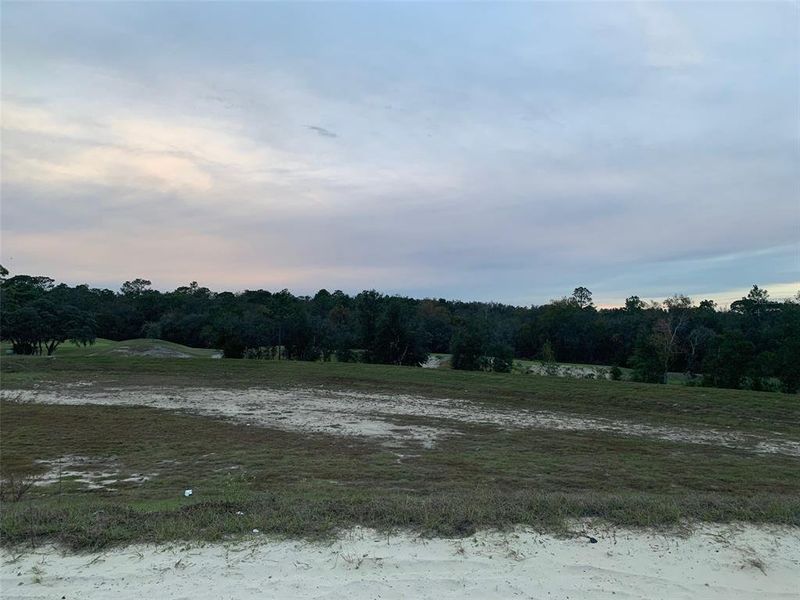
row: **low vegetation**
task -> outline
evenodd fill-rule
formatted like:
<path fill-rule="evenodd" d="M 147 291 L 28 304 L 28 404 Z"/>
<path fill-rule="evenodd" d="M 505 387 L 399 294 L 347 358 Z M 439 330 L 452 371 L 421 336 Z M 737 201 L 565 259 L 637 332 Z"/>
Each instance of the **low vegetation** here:
<path fill-rule="evenodd" d="M 382 296 L 373 290 L 352 296 L 322 290 L 312 298 L 262 291 L 217 294 L 194 283 L 166 294 L 152 290 L 146 280 L 127 281 L 119 292 L 56 284 L 46 277 L 2 277 L 2 402 L 0 406 L 0 536 L 8 545 L 59 542 L 77 550 L 136 542 L 221 538 L 253 532 L 315 538 L 355 525 L 449 536 L 521 524 L 564 533 L 576 519 L 597 518 L 610 525 L 674 527 L 697 521 L 738 521 L 800 525 L 800 461 L 792 453 L 764 455 L 741 447 L 628 436 L 622 431 L 516 429 L 414 413 L 390 416 L 391 431 L 447 425 L 435 444 L 295 431 L 243 424 L 153 407 L 23 403 L 22 392 L 90 389 L 108 394 L 127 390 L 309 388 L 469 401 L 475 410 L 548 411 L 648 426 L 667 426 L 763 440 L 800 441 L 800 405 L 795 394 L 799 381 L 800 302 L 775 303 L 758 287 L 726 311 L 676 295 L 662 304 L 645 304 L 634 296 L 620 309 L 596 309 L 588 289 L 577 287 L 572 296 L 533 308 Z M 671 369 L 688 385 L 659 386 L 631 381 L 667 383 Z M 585 379 L 540 376 L 564 371 Z M 432 353 L 437 369 L 419 369 Z M 273 360 L 206 360 L 222 356 Z"/>
<path fill-rule="evenodd" d="M 0 470 L 5 481 L 38 481 L 18 497 L 3 501 L 0 530 L 4 544 L 38 544 L 57 541 L 79 550 L 116 544 L 194 539 L 211 540 L 252 533 L 318 538 L 359 523 L 387 532 L 408 529 L 431 535 L 464 535 L 483 528 L 504 528 L 523 523 L 545 531 L 566 532 L 574 519 L 597 518 L 616 526 L 674 527 L 697 521 L 739 521 L 800 525 L 800 461 L 792 456 L 756 454 L 709 445 L 685 444 L 591 432 L 507 430 L 492 426 L 447 423 L 458 432 L 432 447 L 399 449 L 372 439 L 273 430 L 147 407 L 74 406 L 21 403 L 7 400 L 1 403 Z M 800 412 L 793 398 L 787 395 L 603 381 L 590 381 L 357 364 L 278 361 L 203 361 L 102 356 L 53 358 L 17 357 L 2 360 L 3 389 L 59 388 L 89 381 L 102 388 L 217 386 L 228 388 L 311 386 L 474 399 L 478 411 L 482 403 L 532 407 L 697 427 L 714 425 L 738 431 L 781 432 L 784 438 L 800 440 Z M 397 421 L 397 426 L 427 424 L 422 416 Z M 82 477 L 80 470 L 101 472 L 94 478 Z"/>
<path fill-rule="evenodd" d="M 264 386 L 286 388 L 298 386 L 399 394 L 405 393 L 436 398 L 460 398 L 489 403 L 624 419 L 629 418 L 657 424 L 661 423 L 682 426 L 730 427 L 745 431 L 800 433 L 800 407 L 794 395 L 680 386 L 657 386 L 625 381 L 582 380 L 494 373 L 425 369 L 356 363 L 331 363 L 292 361 L 198 361 L 117 356 L 40 358 L 12 356 L 0 360 L 0 372 L 4 388 L 32 389 L 39 386 L 77 385 L 90 380 L 100 387 L 210 387 L 232 389 Z"/>
<path fill-rule="evenodd" d="M 526 524 L 548 530 L 561 530 L 571 518 L 598 517 L 612 524 L 634 526 L 675 526 L 690 518 L 708 521 L 738 520 L 800 525 L 800 482 L 796 477 L 796 459 L 748 457 L 732 452 L 595 435 L 542 432 L 534 436 L 475 427 L 437 448 L 403 460 L 380 445 L 323 435 L 305 435 L 240 426 L 145 408 L 73 407 L 3 403 L 4 434 L 2 444 L 3 473 L 31 473 L 44 457 L 86 456 L 113 461 L 124 473 L 149 473 L 152 479 L 144 483 L 109 484 L 107 489 L 88 491 L 73 481 L 33 489 L 22 502 L 4 505 L 1 532 L 5 543 L 60 541 L 75 548 L 98 547 L 113 543 L 200 538 L 211 539 L 253 531 L 305 537 L 328 535 L 338 528 L 361 524 L 386 530 L 409 529 L 436 535 L 464 535 L 480 528 Z M 192 488 L 193 496 L 185 498 L 182 491 Z"/>
<path fill-rule="evenodd" d="M 221 357 L 221 352 L 215 349 L 195 348 L 172 342 L 156 339 L 135 339 L 116 341 L 97 337 L 92 344 L 66 344 L 58 349 L 58 358 L 128 357 L 196 358 L 210 358 Z M 10 343 L 2 342 L 0 346 L 5 356 L 9 357 L 13 355 L 13 349 Z"/>

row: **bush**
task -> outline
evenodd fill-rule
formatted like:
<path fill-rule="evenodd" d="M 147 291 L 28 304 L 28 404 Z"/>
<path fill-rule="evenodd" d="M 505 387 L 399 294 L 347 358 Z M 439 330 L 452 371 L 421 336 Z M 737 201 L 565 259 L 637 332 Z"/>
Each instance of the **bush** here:
<path fill-rule="evenodd" d="M 639 337 L 630 362 L 633 369 L 631 377 L 633 381 L 649 383 L 665 383 L 665 374 L 663 364 L 660 359 L 658 352 L 652 339 L 645 335 Z"/>
<path fill-rule="evenodd" d="M 453 369 L 462 370 L 481 370 L 486 365 L 482 359 L 482 352 L 484 344 L 484 337 L 482 332 L 474 325 L 470 327 L 462 327 L 455 332 L 451 345 L 451 365 Z"/>
<path fill-rule="evenodd" d="M 742 388 L 751 370 L 754 356 L 754 344 L 746 339 L 740 332 L 727 332 L 718 339 L 715 347 L 710 351 L 703 364 L 704 374 L 704 385 L 727 388 L 738 389 Z M 760 386 L 760 381 L 756 383 L 756 387 Z M 748 381 L 751 387 L 754 382 Z"/>
<path fill-rule="evenodd" d="M 491 358 L 488 365 L 491 371 L 501 373 L 507 373 L 511 372 L 513 364 L 513 349 L 511 346 L 504 344 L 497 344 L 491 351 Z"/>
<path fill-rule="evenodd" d="M 349 348 L 342 348 L 335 351 L 337 361 L 344 363 L 357 362 L 358 356 Z"/>
<path fill-rule="evenodd" d="M 540 351 L 540 360 L 544 363 L 556 363 L 556 356 L 554 350 L 550 341 L 546 340 L 542 347 Z"/>
<path fill-rule="evenodd" d="M 223 354 L 224 358 L 234 358 L 239 359 L 243 358 L 246 349 L 244 344 L 239 337 L 227 337 L 222 346 Z"/>

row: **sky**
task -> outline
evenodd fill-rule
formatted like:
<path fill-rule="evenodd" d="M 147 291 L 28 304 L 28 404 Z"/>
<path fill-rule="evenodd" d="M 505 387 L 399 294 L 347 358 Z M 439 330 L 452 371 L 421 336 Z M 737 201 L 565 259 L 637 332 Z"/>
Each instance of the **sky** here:
<path fill-rule="evenodd" d="M 2 3 L 2 172 L 0 218 L 2 262 L 10 271 L 117 289 L 123 281 L 142 276 L 164 291 L 194 280 L 215 290 L 284 289 L 305 295 L 321 288 L 539 305 L 585 285 L 600 305 L 616 305 L 632 294 L 659 300 L 677 292 L 730 303 L 756 283 L 777 297 L 794 295 L 800 282 L 800 2 L 490 3 Z"/>

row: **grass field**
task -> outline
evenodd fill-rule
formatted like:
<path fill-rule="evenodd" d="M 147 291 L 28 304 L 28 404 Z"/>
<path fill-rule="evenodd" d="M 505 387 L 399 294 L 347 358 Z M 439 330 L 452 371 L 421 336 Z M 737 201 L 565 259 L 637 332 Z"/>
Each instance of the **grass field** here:
<path fill-rule="evenodd" d="M 221 352 L 217 350 L 191 347 L 159 339 L 135 339 L 120 341 L 98 338 L 93 345 L 81 346 L 70 343 L 65 343 L 60 345 L 53 356 L 63 358 L 93 357 L 102 356 L 138 356 L 159 355 L 176 358 L 182 355 L 193 358 L 211 358 Z M 0 346 L 0 352 L 4 355 L 11 355 L 11 343 L 3 342 Z"/>
<path fill-rule="evenodd" d="M 372 392 L 417 394 L 421 396 L 462 398 L 503 405 L 566 411 L 614 417 L 632 417 L 652 422 L 694 426 L 698 425 L 795 434 L 800 433 L 800 403 L 796 395 L 717 389 L 547 377 L 431 369 L 350 363 L 311 363 L 288 361 L 254 361 L 240 360 L 198 361 L 109 356 L 74 358 L 56 357 L 4 357 L 0 366 L 3 388 L 28 389 L 44 384 L 56 386 L 91 381 L 101 386 L 146 387 L 173 386 L 200 386 L 239 389 L 262 386 L 284 388 L 300 385 Z"/>
<path fill-rule="evenodd" d="M 4 501 L 0 529 L 4 544 L 39 543 L 56 540 L 75 548 L 96 548 L 111 544 L 186 539 L 214 539 L 252 531 L 315 538 L 358 523 L 387 531 L 409 529 L 437 535 L 462 535 L 481 529 L 527 524 L 548 531 L 565 531 L 576 518 L 599 518 L 613 525 L 673 527 L 693 521 L 743 521 L 800 525 L 800 460 L 797 456 L 588 430 L 572 431 L 499 427 L 489 422 L 464 422 L 411 414 L 390 416 L 393 427 L 445 427 L 449 433 L 431 447 L 394 445 L 381 438 L 292 430 L 151 407 L 47 404 L 15 401 L 15 394 L 40 390 L 73 395 L 85 385 L 104 394 L 209 388 L 244 394 L 254 388 L 348 391 L 464 401 L 476 411 L 545 411 L 701 431 L 709 428 L 739 435 L 800 441 L 800 404 L 795 396 L 699 388 L 354 364 L 136 358 L 109 354 L 90 357 L 65 355 L 54 357 L 4 357 L 0 366 L 5 400 L 0 407 L 0 468 L 5 479 L 47 475 L 53 480 L 55 460 L 80 461 L 82 470 L 103 473 L 105 483 L 91 490 L 78 474 L 63 474 L 50 484 L 31 487 L 19 502 Z"/>

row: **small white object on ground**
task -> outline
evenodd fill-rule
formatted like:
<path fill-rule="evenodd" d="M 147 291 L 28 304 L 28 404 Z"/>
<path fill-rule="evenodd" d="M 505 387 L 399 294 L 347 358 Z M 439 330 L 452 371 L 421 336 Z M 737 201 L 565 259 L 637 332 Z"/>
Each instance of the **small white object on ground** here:
<path fill-rule="evenodd" d="M 193 495 L 193 490 L 191 489 L 187 489 L 184 491 L 184 495 L 185 497 L 189 497 Z"/>
<path fill-rule="evenodd" d="M 259 529 L 254 529 L 253 528 L 252 533 L 257 533 L 255 534 L 259 533 Z"/>

